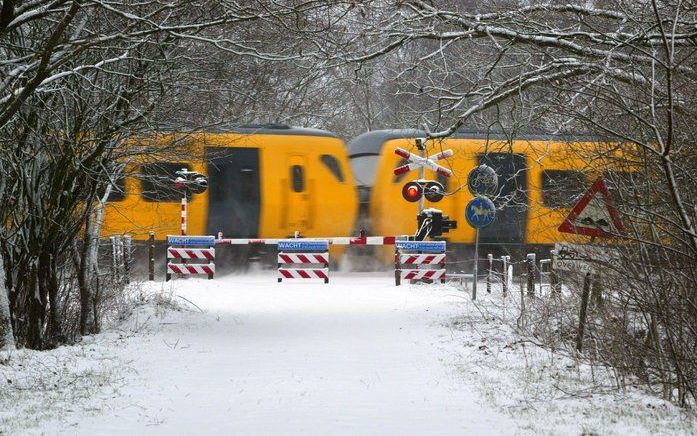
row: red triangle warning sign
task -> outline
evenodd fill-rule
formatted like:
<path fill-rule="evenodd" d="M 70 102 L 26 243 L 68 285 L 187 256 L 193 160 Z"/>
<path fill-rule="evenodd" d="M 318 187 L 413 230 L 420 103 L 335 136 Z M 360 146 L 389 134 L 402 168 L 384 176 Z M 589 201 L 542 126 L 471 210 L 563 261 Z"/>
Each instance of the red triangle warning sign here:
<path fill-rule="evenodd" d="M 624 227 L 602 177 L 598 178 L 577 204 L 576 204 L 562 224 L 558 227 L 558 231 L 563 232 L 590 236 L 605 237 L 611 237 L 624 234 Z"/>

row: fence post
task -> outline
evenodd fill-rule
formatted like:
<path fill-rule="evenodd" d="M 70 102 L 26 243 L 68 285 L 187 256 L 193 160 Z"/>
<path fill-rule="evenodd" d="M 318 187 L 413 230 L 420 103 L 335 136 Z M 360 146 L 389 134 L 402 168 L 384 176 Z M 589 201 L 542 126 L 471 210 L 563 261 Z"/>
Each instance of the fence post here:
<path fill-rule="evenodd" d="M 535 296 L 535 279 L 534 275 L 535 269 L 535 259 L 536 255 L 533 253 L 529 253 L 531 254 L 527 254 L 526 262 L 527 266 L 527 296 Z"/>
<path fill-rule="evenodd" d="M 552 294 L 557 296 L 561 294 L 561 285 L 555 268 L 554 267 L 554 259 L 557 254 L 557 250 L 551 250 L 550 255 L 551 253 L 550 272 L 550 289 Z"/>
<path fill-rule="evenodd" d="M 395 285 L 400 287 L 401 281 L 401 276 L 399 260 L 399 252 L 397 247 L 395 244 L 394 261 L 395 281 Z"/>
<path fill-rule="evenodd" d="M 600 276 L 597 272 L 594 275 L 592 282 L 591 301 L 599 308 L 603 306 L 602 288 L 602 284 Z"/>
<path fill-rule="evenodd" d="M 579 321 L 579 325 L 576 340 L 576 349 L 580 352 L 582 351 L 583 337 L 586 323 L 587 315 L 587 311 L 590 293 L 591 277 L 591 273 L 589 272 L 585 275 L 584 279 L 580 310 Z"/>
<path fill-rule="evenodd" d="M 131 249 L 132 251 L 132 237 L 129 235 L 125 235 L 123 239 L 123 252 L 124 274 L 124 280 L 126 284 L 130 283 L 130 270 L 132 254 Z"/>
<path fill-rule="evenodd" d="M 117 243 L 118 236 L 112 236 L 110 237 L 112 248 L 112 263 L 111 267 L 112 271 L 112 275 L 114 282 L 119 282 L 119 273 L 118 250 Z"/>
<path fill-rule="evenodd" d="M 487 254 L 488 266 L 486 281 L 486 289 L 487 293 L 491 293 L 491 282 L 493 270 L 493 256 L 491 253 Z"/>
<path fill-rule="evenodd" d="M 509 256 L 504 255 L 501 257 L 503 266 L 502 273 L 503 271 L 502 278 L 503 276 L 502 288 L 504 296 L 507 294 L 508 290 L 509 281 L 508 266 L 508 260 Z"/>
<path fill-rule="evenodd" d="M 151 231 L 149 232 L 148 247 L 149 269 L 149 280 L 154 282 L 155 276 L 155 269 L 154 260 L 155 254 L 155 232 Z"/>

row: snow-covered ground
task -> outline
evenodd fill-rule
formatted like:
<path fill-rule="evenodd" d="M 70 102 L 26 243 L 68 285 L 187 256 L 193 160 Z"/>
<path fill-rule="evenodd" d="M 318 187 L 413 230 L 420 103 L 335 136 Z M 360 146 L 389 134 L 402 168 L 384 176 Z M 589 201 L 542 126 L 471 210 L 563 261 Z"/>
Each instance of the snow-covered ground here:
<path fill-rule="evenodd" d="M 464 291 L 450 286 L 406 285 L 396 288 L 389 274 L 335 274 L 328 286 L 318 281 L 277 283 L 272 273 L 223 276 L 212 281 L 192 279 L 145 285 L 147 295 L 164 295 L 137 309 L 121 327 L 75 345 L 43 353 L 20 351 L 0 362 L 0 433 L 129 434 L 387 434 L 548 434 L 694 433 L 696 423 L 673 406 L 639 393 L 594 393 L 584 391 L 584 371 L 563 359 L 530 345 L 525 346 L 488 311 L 501 307 L 500 294 L 483 295 L 475 306 Z M 171 301 L 188 308 L 173 311 Z"/>

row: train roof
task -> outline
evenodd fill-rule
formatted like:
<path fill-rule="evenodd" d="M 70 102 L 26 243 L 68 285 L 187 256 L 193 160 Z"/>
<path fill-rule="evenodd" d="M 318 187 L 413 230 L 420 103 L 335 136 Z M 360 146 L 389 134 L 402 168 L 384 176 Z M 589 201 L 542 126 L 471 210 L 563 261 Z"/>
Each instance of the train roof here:
<path fill-rule="evenodd" d="M 205 133 L 220 134 L 227 133 L 250 134 L 281 135 L 314 136 L 338 138 L 340 137 L 332 132 L 320 129 L 285 125 L 281 124 L 265 123 L 267 124 L 250 124 L 231 126 L 219 126 L 198 129 L 185 133 Z M 184 133 L 180 129 L 172 128 L 164 128 L 163 131 Z"/>
<path fill-rule="evenodd" d="M 427 133 L 423 130 L 409 129 L 388 129 L 367 132 L 360 135 L 351 140 L 348 145 L 349 157 L 357 157 L 362 155 L 379 154 L 385 142 L 390 140 L 407 138 L 426 137 Z M 515 136 L 515 140 L 540 141 L 548 141 L 552 140 L 565 142 L 590 141 L 603 141 L 613 140 L 613 138 L 588 135 L 562 134 L 538 133 L 523 133 Z M 447 138 L 470 139 L 481 139 L 506 140 L 510 137 L 501 132 L 492 133 L 478 130 L 462 129 Z"/>
<path fill-rule="evenodd" d="M 338 138 L 338 136 L 332 132 L 320 129 L 284 125 L 282 124 L 249 124 L 245 125 L 231 127 L 214 133 L 232 133 L 255 134 L 286 135 L 311 136 L 333 137 Z"/>

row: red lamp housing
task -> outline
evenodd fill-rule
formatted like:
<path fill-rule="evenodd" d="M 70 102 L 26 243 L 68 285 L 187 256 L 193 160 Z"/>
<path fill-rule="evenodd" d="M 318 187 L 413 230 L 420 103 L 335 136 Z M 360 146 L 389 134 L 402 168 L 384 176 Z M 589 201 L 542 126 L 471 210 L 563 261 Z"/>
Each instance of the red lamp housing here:
<path fill-rule="evenodd" d="M 421 184 L 412 181 L 405 184 L 402 189 L 402 194 L 404 199 L 409 202 L 416 202 L 422 197 L 423 193 L 423 189 Z"/>

